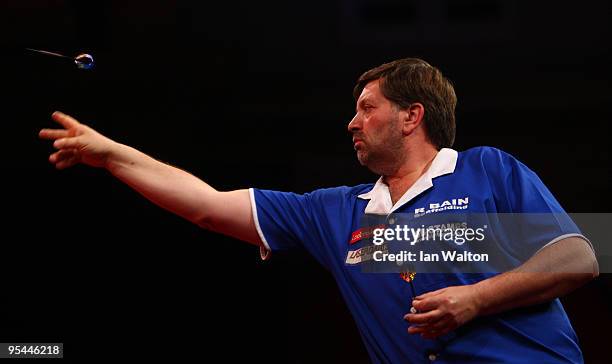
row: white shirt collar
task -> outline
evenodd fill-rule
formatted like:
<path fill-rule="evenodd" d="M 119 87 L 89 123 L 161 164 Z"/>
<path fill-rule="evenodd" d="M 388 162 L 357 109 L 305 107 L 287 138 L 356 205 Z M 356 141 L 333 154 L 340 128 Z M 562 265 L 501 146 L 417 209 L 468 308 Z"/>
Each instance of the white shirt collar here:
<path fill-rule="evenodd" d="M 365 210 L 365 213 L 380 214 L 389 214 L 433 186 L 433 179 L 440 176 L 454 172 L 456 165 L 458 156 L 458 152 L 449 148 L 443 148 L 437 154 L 432 163 L 425 173 L 411 186 L 397 202 L 393 206 L 388 187 L 383 181 L 381 176 L 374 186 L 369 192 L 359 195 L 358 198 L 366 199 L 370 200 Z"/>

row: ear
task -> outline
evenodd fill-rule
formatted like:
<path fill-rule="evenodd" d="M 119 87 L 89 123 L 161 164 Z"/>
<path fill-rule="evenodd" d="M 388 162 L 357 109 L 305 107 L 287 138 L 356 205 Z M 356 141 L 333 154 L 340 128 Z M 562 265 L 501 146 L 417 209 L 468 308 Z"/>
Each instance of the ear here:
<path fill-rule="evenodd" d="M 402 128 L 404 135 L 410 134 L 416 129 L 420 126 L 424 116 L 425 111 L 424 106 L 420 103 L 411 103 L 407 108 L 400 110 L 399 116 L 402 123 Z"/>

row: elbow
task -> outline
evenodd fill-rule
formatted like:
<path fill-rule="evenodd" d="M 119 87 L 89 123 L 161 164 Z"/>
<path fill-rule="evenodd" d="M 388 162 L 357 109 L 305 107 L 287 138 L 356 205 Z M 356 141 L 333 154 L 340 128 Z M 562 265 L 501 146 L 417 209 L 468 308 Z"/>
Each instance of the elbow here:
<path fill-rule="evenodd" d="M 574 275 L 575 286 L 578 287 L 582 286 L 586 284 L 599 276 L 599 266 L 597 261 L 594 256 L 587 262 L 585 262 L 583 269 L 572 275 Z"/>
<path fill-rule="evenodd" d="M 590 280 L 594 279 L 598 277 L 600 272 L 599 269 L 599 267 L 597 259 L 593 255 L 592 262 L 592 274 Z"/>
<path fill-rule="evenodd" d="M 585 261 L 581 269 L 577 271 L 575 275 L 578 286 L 581 286 L 598 277 L 599 275 L 599 266 L 597 260 L 593 254 L 590 258 Z"/>
<path fill-rule="evenodd" d="M 598 277 L 600 272 L 599 269 L 599 265 L 594 251 L 589 244 L 587 252 L 585 255 L 585 272 L 589 273 L 589 278 L 588 276 L 587 282 Z"/>
<path fill-rule="evenodd" d="M 577 244 L 568 245 L 566 260 L 569 260 L 568 267 L 568 272 L 578 273 L 576 275 L 583 285 L 599 276 L 599 265 L 594 251 L 589 242 L 583 239 L 579 239 Z"/>

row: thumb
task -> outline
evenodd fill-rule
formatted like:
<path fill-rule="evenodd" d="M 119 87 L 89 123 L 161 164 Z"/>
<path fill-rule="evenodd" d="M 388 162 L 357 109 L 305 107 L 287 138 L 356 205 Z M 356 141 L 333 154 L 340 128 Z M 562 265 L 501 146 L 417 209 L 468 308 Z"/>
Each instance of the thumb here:
<path fill-rule="evenodd" d="M 83 144 L 82 139 L 79 135 L 78 137 L 72 137 L 57 139 L 53 144 L 53 146 L 57 149 L 61 149 L 78 148 L 82 146 Z"/>

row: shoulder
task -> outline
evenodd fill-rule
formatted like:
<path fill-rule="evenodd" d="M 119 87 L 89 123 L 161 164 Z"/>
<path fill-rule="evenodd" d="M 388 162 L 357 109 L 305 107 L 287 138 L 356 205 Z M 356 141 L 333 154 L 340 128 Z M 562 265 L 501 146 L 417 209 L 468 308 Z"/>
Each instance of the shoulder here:
<path fill-rule="evenodd" d="M 368 192 L 373 188 L 373 183 L 368 184 L 363 184 L 351 187 L 347 186 L 342 186 L 318 189 L 310 192 L 304 193 L 287 192 L 272 190 L 265 190 L 254 188 L 252 190 L 256 201 L 260 202 L 264 200 L 268 201 L 277 202 L 297 204 L 310 203 L 332 205 L 342 204 L 348 201 L 354 201 L 358 195 Z"/>
<path fill-rule="evenodd" d="M 518 161 L 515 157 L 508 153 L 500 149 L 494 147 L 486 146 L 480 146 L 478 147 L 474 147 L 461 152 L 459 152 L 459 156 L 464 159 L 471 160 L 478 160 L 484 163 L 496 163 L 512 161 Z"/>
<path fill-rule="evenodd" d="M 463 167 L 480 168 L 484 169 L 489 174 L 507 173 L 521 171 L 531 172 L 531 170 L 514 156 L 504 151 L 494 147 L 486 146 L 479 146 L 460 152 L 459 153 L 458 161 Z"/>
<path fill-rule="evenodd" d="M 535 172 L 512 155 L 499 149 L 491 147 L 476 147 L 462 152 L 464 162 L 462 166 L 473 169 L 480 169 L 482 174 L 487 178 L 492 185 L 499 187 L 503 186 L 507 187 L 510 186 L 518 188 L 519 186 L 534 185 L 544 185 L 537 173 Z"/>
<path fill-rule="evenodd" d="M 362 184 L 354 186 L 342 186 L 318 189 L 306 194 L 309 198 L 314 199 L 320 200 L 335 199 L 352 199 L 357 197 L 358 195 L 369 192 L 373 188 L 374 184 L 372 182 L 367 184 Z"/>

